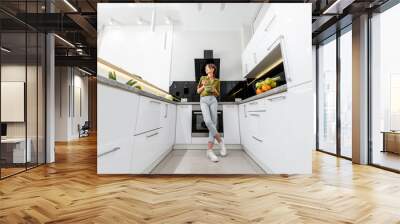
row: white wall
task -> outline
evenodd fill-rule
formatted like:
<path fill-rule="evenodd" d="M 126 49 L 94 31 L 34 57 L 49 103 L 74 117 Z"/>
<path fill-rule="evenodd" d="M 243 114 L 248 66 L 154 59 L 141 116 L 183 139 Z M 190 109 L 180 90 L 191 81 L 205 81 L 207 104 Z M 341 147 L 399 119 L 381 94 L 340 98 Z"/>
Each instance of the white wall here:
<path fill-rule="evenodd" d="M 75 69 L 72 73 L 72 68 L 68 67 L 56 67 L 55 94 L 55 141 L 67 141 L 78 138 L 78 124 L 83 125 L 84 122 L 88 120 L 88 78 L 85 76 L 81 76 L 81 73 Z M 81 104 L 75 96 L 77 96 L 79 88 L 81 93 Z M 82 105 L 82 113 L 80 113 L 77 105 Z"/>
<path fill-rule="evenodd" d="M 212 30 L 208 31 L 198 30 L 175 30 L 174 32 L 172 56 L 171 79 L 173 81 L 195 81 L 195 73 L 194 58 L 204 58 L 204 50 L 213 50 L 213 54 L 214 58 L 220 58 L 220 79 L 225 81 L 232 80 L 241 80 L 241 57 L 242 47 L 241 32 L 240 30 L 234 31 L 224 31 Z"/>
<path fill-rule="evenodd" d="M 140 76 L 147 81 L 166 91 L 169 91 L 170 70 L 171 58 L 172 34 L 172 26 L 165 25 L 163 26 L 158 25 L 153 33 L 148 25 L 144 27 L 136 26 L 106 26 L 100 35 L 98 42 L 98 57 L 103 59 L 129 72 Z"/>

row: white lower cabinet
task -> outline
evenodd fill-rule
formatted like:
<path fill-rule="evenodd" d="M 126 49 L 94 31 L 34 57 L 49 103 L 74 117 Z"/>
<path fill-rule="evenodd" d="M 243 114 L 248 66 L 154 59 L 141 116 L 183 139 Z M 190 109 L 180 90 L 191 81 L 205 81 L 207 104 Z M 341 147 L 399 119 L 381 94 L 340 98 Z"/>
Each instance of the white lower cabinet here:
<path fill-rule="evenodd" d="M 98 98 L 100 99 L 97 104 L 97 114 L 98 118 L 97 127 L 97 172 L 100 174 L 125 174 L 130 172 L 131 157 L 133 152 L 133 137 L 135 129 L 137 112 L 139 100 L 139 96 L 130 92 L 98 83 L 97 90 Z"/>
<path fill-rule="evenodd" d="M 158 129 L 143 133 L 135 136 L 135 140 L 134 151 L 132 158 L 131 173 L 135 174 L 139 174 L 148 173 L 152 170 L 163 157 L 167 155 L 168 151 L 172 148 L 175 138 L 175 129 L 176 109 L 176 105 L 164 102 L 160 102 L 160 126 Z"/>
<path fill-rule="evenodd" d="M 176 138 L 175 143 L 178 144 L 191 144 L 191 139 L 192 139 L 191 135 L 192 131 L 191 129 L 192 125 L 192 106 L 190 105 L 179 105 L 177 106 L 176 127 Z"/>
<path fill-rule="evenodd" d="M 135 136 L 134 139 L 134 150 L 132 155 L 131 164 L 131 174 L 140 174 L 147 173 L 151 171 L 150 169 L 155 161 L 160 152 L 161 134 L 162 128 L 155 130 Z"/>
<path fill-rule="evenodd" d="M 238 105 L 223 105 L 223 114 L 224 134 L 224 140 L 226 144 L 240 144 L 239 120 Z"/>
<path fill-rule="evenodd" d="M 239 105 L 239 114 L 241 138 L 242 144 L 253 158 L 267 173 L 284 174 L 302 174 L 311 173 L 312 155 L 312 150 L 315 143 L 314 134 L 314 123 L 313 98 L 312 85 L 309 84 L 290 89 L 287 92 L 278 94 L 262 99 Z"/>
<path fill-rule="evenodd" d="M 135 134 L 139 134 L 142 133 L 159 128 L 160 126 L 160 117 L 162 113 L 162 102 L 148 97 L 142 96 L 140 96 L 139 109 Z M 127 101 L 126 104 L 130 104 Z"/>

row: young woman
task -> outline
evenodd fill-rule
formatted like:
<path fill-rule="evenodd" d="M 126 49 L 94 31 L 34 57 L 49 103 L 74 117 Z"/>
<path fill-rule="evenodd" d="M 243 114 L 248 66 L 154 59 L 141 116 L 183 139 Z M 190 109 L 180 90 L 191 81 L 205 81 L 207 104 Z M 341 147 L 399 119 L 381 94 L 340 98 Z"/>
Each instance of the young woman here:
<path fill-rule="evenodd" d="M 221 147 L 220 154 L 222 156 L 226 156 L 227 152 L 226 147 L 220 134 L 217 130 L 217 111 L 218 103 L 216 98 L 220 93 L 220 81 L 215 77 L 216 67 L 214 64 L 206 64 L 205 70 L 207 75 L 201 77 L 197 87 L 197 93 L 200 94 L 200 105 L 204 121 L 209 131 L 208 149 L 206 154 L 209 159 L 214 162 L 218 162 L 218 158 L 213 151 L 214 141 L 217 140 Z"/>

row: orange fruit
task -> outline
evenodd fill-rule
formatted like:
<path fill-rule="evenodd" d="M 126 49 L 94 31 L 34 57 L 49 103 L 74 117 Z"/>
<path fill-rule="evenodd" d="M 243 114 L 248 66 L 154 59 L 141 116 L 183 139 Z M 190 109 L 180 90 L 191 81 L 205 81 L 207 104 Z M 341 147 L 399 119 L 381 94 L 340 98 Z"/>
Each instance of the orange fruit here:
<path fill-rule="evenodd" d="M 270 90 L 272 87 L 269 85 L 262 85 L 262 91 L 265 91 L 263 92 Z"/>
<path fill-rule="evenodd" d="M 256 90 L 256 94 L 261 94 L 263 91 L 262 92 L 261 88 L 259 88 Z"/>

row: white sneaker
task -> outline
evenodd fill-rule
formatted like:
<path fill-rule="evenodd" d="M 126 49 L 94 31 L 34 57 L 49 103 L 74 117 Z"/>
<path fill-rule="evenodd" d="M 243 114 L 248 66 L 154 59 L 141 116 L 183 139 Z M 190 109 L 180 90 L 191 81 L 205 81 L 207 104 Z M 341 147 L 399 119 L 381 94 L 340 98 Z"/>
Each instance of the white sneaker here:
<path fill-rule="evenodd" d="M 226 156 L 227 154 L 227 150 L 225 145 L 224 142 L 223 138 L 221 138 L 221 142 L 219 143 L 220 147 L 220 155 L 222 156 Z"/>
<path fill-rule="evenodd" d="M 213 150 L 207 150 L 207 153 L 206 154 L 209 159 L 214 162 L 218 162 L 219 161 L 218 157 L 214 154 Z"/>

